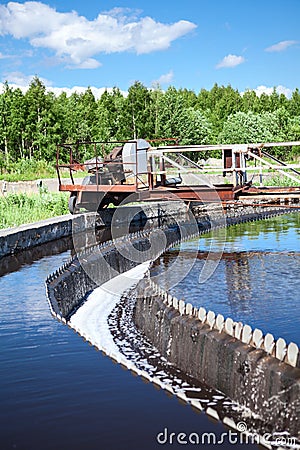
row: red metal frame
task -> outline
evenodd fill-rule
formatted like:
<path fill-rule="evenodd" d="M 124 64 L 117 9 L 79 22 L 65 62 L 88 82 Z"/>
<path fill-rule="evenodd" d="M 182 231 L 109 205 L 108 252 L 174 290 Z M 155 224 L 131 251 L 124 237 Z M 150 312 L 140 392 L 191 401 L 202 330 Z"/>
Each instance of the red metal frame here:
<path fill-rule="evenodd" d="M 98 196 L 102 199 L 106 194 L 118 204 L 126 198 L 130 196 L 131 201 L 146 200 L 165 200 L 177 198 L 187 202 L 195 201 L 206 202 L 214 202 L 218 199 L 223 202 L 228 202 L 236 200 L 241 196 L 262 196 L 275 193 L 281 195 L 292 193 L 300 194 L 300 188 L 266 188 L 250 187 L 246 183 L 242 185 L 222 184 L 211 187 L 203 185 L 187 186 L 182 185 L 170 186 L 165 186 L 166 175 L 164 158 L 159 156 L 155 152 L 150 154 L 148 170 L 142 174 L 138 172 L 138 151 L 143 149 L 138 149 L 138 140 L 130 140 L 126 141 L 94 141 L 76 142 L 72 144 L 62 144 L 57 146 L 56 165 L 60 191 L 67 191 L 78 197 L 79 205 L 97 204 Z M 75 171 L 85 169 L 84 164 L 76 160 L 76 150 L 79 151 L 79 146 L 92 146 L 95 159 L 95 184 L 76 184 L 73 175 Z M 103 149 L 107 145 L 123 145 L 128 142 L 136 145 L 135 157 L 135 163 L 110 160 L 104 161 L 99 167 L 97 146 L 101 145 Z M 135 164 L 135 174 L 132 174 L 134 182 L 110 184 L 99 184 L 99 174 L 104 173 L 100 171 L 108 163 L 111 167 L 115 164 L 122 164 L 124 173 L 126 164 Z M 187 151 L 186 146 L 178 146 L 178 138 L 149 140 L 149 143 L 172 143 L 168 146 L 156 147 L 163 152 L 170 153 Z M 189 146 L 190 151 L 212 150 L 216 147 L 222 150 L 227 158 L 223 158 L 226 171 L 231 169 L 227 168 L 229 159 L 234 154 L 229 152 L 232 146 Z M 65 169 L 69 171 L 71 183 L 63 184 L 60 171 Z M 60 163 L 60 155 L 61 149 L 67 150 L 69 163 Z M 153 166 L 154 159 L 160 157 L 160 170 L 156 173 Z M 155 185 L 154 180 L 155 174 L 160 176 L 160 185 Z M 142 180 L 141 175 L 147 175 L 147 183 Z M 250 144 L 250 149 L 257 144 Z M 234 166 L 240 168 L 240 163 Z M 272 144 L 263 144 L 267 147 Z"/>

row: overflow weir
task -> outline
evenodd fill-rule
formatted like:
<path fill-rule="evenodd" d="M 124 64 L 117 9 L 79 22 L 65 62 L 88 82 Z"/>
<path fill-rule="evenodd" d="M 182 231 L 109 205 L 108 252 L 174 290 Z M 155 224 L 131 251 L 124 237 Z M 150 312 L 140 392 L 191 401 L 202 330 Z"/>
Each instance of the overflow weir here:
<path fill-rule="evenodd" d="M 197 308 L 174 297 L 160 288 L 150 277 L 150 272 L 145 269 L 144 278 L 135 280 L 121 299 L 126 302 L 126 297 L 136 297 L 132 319 L 134 325 L 153 344 L 168 363 L 195 381 L 206 385 L 232 400 L 237 406 L 234 415 L 208 406 L 205 411 L 215 419 L 222 420 L 224 424 L 245 434 L 258 433 L 260 443 L 270 448 L 270 444 L 262 437 L 267 433 L 281 432 L 286 433 L 299 443 L 300 436 L 300 362 L 298 346 L 294 343 L 286 343 L 281 337 L 276 341 L 270 333 L 264 334 L 259 330 L 224 317 L 216 311 L 206 311 L 203 307 Z M 72 316 L 85 302 L 89 294 L 98 287 L 146 262 L 149 266 L 169 248 L 212 230 L 245 222 L 261 220 L 295 211 L 290 205 L 249 204 L 238 203 L 223 205 L 200 205 L 194 208 L 180 207 L 180 202 L 166 202 L 153 205 L 146 211 L 141 205 L 134 211 L 129 207 L 120 207 L 109 212 L 110 216 L 100 220 L 110 225 L 115 235 L 103 243 L 97 243 L 95 228 L 95 215 L 85 215 L 85 219 L 73 216 L 73 241 L 76 254 L 73 258 L 46 279 L 47 295 L 51 312 L 54 317 L 78 331 L 83 337 L 112 358 L 134 372 L 190 404 L 196 409 L 203 410 L 203 404 L 195 398 L 189 398 L 182 392 L 175 392 L 172 387 L 138 368 L 127 358 L 114 353 L 72 325 Z M 247 429 L 243 430 L 238 426 L 241 420 L 247 421 Z M 137 224 L 142 224 L 143 229 L 132 232 Z"/>

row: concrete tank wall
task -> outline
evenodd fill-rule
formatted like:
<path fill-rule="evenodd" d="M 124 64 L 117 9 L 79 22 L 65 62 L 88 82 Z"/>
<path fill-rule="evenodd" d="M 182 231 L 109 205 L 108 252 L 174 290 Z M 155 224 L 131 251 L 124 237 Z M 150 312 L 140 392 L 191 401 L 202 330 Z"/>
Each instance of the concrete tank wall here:
<path fill-rule="evenodd" d="M 140 281 L 136 289 L 137 299 L 134 316 L 134 321 L 136 325 L 155 346 L 163 357 L 190 376 L 225 394 L 240 405 L 259 416 L 260 420 L 279 430 L 289 431 L 292 435 L 300 437 L 300 368 L 291 366 L 288 361 L 281 361 L 262 347 L 258 348 L 254 345 L 248 344 L 222 330 L 218 330 L 214 322 L 209 325 L 208 321 L 201 321 L 193 308 L 186 305 L 173 306 L 168 295 L 162 293 L 160 289 L 153 289 L 153 283 L 145 279 Z"/>
<path fill-rule="evenodd" d="M 215 326 L 215 321 L 200 320 L 192 306 L 176 301 L 176 307 L 172 306 L 169 296 L 155 291 L 148 280 L 143 280 L 137 287 L 137 300 L 134 319 L 136 325 L 171 363 L 199 381 L 219 390 L 238 403 L 258 415 L 258 419 L 276 429 L 287 430 L 299 438 L 300 412 L 300 367 L 292 367 L 299 364 L 299 354 L 294 351 L 288 352 L 287 361 L 277 353 L 278 347 L 272 344 L 272 351 L 266 351 L 266 343 L 263 339 L 263 345 L 253 345 L 244 337 L 242 342 L 241 333 L 235 325 L 228 328 L 227 333 Z M 52 314 L 65 323 L 72 312 L 82 304 L 87 294 L 97 286 L 138 264 L 129 257 L 132 246 L 142 252 L 149 249 L 150 231 L 152 235 L 152 249 L 151 259 L 154 260 L 169 247 L 183 239 L 188 239 L 196 230 L 190 223 L 175 223 L 162 228 L 167 240 L 163 249 L 160 244 L 161 230 L 151 230 L 136 233 L 86 249 L 59 269 L 46 280 L 48 298 Z M 265 209 L 263 206 L 227 207 L 225 220 L 219 209 L 211 205 L 209 209 L 200 206 L 195 212 L 197 220 L 197 232 L 202 233 L 212 228 L 265 218 L 287 212 L 286 208 Z M 122 246 L 128 253 L 119 251 Z"/>
<path fill-rule="evenodd" d="M 79 306 L 88 292 L 117 275 L 126 271 L 139 263 L 149 259 L 154 260 L 170 246 L 197 233 L 204 233 L 212 228 L 234 224 L 252 220 L 256 220 L 270 216 L 285 213 L 286 209 L 271 208 L 266 209 L 260 206 L 234 207 L 228 207 L 225 216 L 219 206 L 211 205 L 207 207 L 199 207 L 195 212 L 196 222 L 186 222 L 186 217 L 183 210 L 177 210 L 177 222 L 174 222 L 176 208 L 173 202 L 168 202 L 172 204 L 164 206 L 169 212 L 169 220 L 170 224 L 160 228 L 151 229 L 121 237 L 111 241 L 86 249 L 79 253 L 71 260 L 48 278 L 46 283 L 49 297 L 55 314 L 67 317 Z M 79 231 L 87 225 L 87 231 L 90 227 L 89 220 L 93 221 L 90 215 L 76 218 L 75 227 Z M 132 244 L 140 253 L 140 260 L 137 262 L 130 259 Z M 158 209 L 149 209 L 149 216 L 157 214 Z M 161 234 L 162 230 L 165 236 L 166 242 L 162 247 Z M 151 253 L 143 251 L 151 245 Z M 123 247 L 123 252 L 118 251 L 119 246 Z M 159 211 L 163 210 L 160 204 Z M 134 216 L 130 212 L 129 217 Z M 167 214 L 165 219 L 167 223 Z M 151 244 L 149 240 L 151 235 Z"/>
<path fill-rule="evenodd" d="M 8 255 L 12 255 L 39 245 L 66 237 L 78 233 L 85 233 L 89 230 L 93 231 L 98 228 L 109 227 L 112 223 L 116 226 L 121 226 L 129 228 L 129 224 L 141 224 L 147 222 L 151 224 L 160 226 L 172 216 L 177 217 L 186 213 L 187 207 L 181 202 L 167 202 L 164 201 L 132 206 L 127 206 L 116 208 L 110 208 L 103 210 L 100 214 L 90 213 L 75 215 L 66 215 L 40 221 L 35 223 L 22 225 L 18 227 L 0 230 L 0 258 Z"/>

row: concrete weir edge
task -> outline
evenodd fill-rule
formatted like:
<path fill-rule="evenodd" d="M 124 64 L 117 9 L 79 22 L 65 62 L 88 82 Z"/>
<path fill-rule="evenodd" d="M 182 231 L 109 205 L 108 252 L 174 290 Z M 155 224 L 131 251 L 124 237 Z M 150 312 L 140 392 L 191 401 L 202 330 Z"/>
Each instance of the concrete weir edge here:
<path fill-rule="evenodd" d="M 136 288 L 136 306 L 133 320 L 136 326 L 151 342 L 168 362 L 200 382 L 220 391 L 245 409 L 259 415 L 261 420 L 270 425 L 275 423 L 279 430 L 284 430 L 299 438 L 300 422 L 299 414 L 300 400 L 300 385 L 299 350 L 295 343 L 286 344 L 281 337 L 276 342 L 271 334 L 263 335 L 262 331 L 232 320 L 210 310 L 206 311 L 203 307 L 197 308 L 192 305 L 171 295 L 150 279 L 149 275 L 140 281 Z"/>
<path fill-rule="evenodd" d="M 300 386 L 299 351 L 298 346 L 293 343 L 287 345 L 283 339 L 275 339 L 270 333 L 264 334 L 259 330 L 252 330 L 250 326 L 242 324 L 203 308 L 196 308 L 171 296 L 146 277 L 137 286 L 138 291 L 143 285 L 144 294 L 137 301 L 137 311 L 148 302 L 148 311 L 150 311 L 150 322 L 155 320 L 158 309 L 164 310 L 162 317 L 167 317 L 174 309 L 176 326 L 182 328 L 176 339 L 177 345 L 172 356 L 175 365 L 186 370 L 186 361 L 182 362 L 179 358 L 185 353 L 195 359 L 189 352 L 185 352 L 182 336 L 186 336 L 192 346 L 197 336 L 202 335 L 207 343 L 211 342 L 219 352 L 205 352 L 211 355 L 227 352 L 235 363 L 234 383 L 229 384 L 237 387 L 237 392 L 223 392 L 239 403 L 241 391 L 244 406 L 253 406 L 253 395 L 249 389 L 249 399 L 244 385 L 249 364 L 251 369 L 258 369 L 260 376 L 255 380 L 267 378 L 267 387 L 260 381 L 255 397 L 260 395 L 259 389 L 264 390 L 262 397 L 264 400 L 263 407 L 267 407 L 266 397 L 276 398 L 280 392 L 276 392 L 276 387 L 288 386 L 288 399 L 299 398 Z M 119 253 L 113 240 L 85 249 L 48 277 L 46 281 L 47 296 L 52 315 L 65 324 L 69 324 L 67 319 L 73 311 L 82 304 L 87 293 L 116 274 L 115 270 L 103 277 L 102 265 L 103 261 L 113 264 L 119 273 L 129 270 L 134 264 Z M 267 209 L 258 205 L 243 207 L 234 206 L 227 209 L 225 226 L 251 221 L 265 219 L 290 212 L 287 208 L 276 207 Z M 134 243 L 135 247 L 141 251 L 147 247 L 150 231 L 139 231 L 117 239 L 122 246 Z M 182 241 L 182 237 L 175 226 L 164 227 L 168 242 L 164 249 L 157 248 L 153 249 L 153 261 L 168 249 Z M 207 211 L 201 207 L 196 213 L 197 217 L 198 233 L 189 233 L 188 228 L 183 241 L 211 230 L 211 225 L 207 219 Z M 138 369 L 131 363 L 124 362 L 120 356 L 107 353 L 105 348 L 99 348 L 108 356 L 149 381 L 149 374 Z M 102 279 L 97 285 L 87 274 L 78 261 L 83 259 L 98 267 L 97 275 Z M 135 318 L 136 325 L 142 328 L 146 335 L 159 346 L 152 334 L 151 324 L 146 326 L 141 322 L 142 314 L 137 314 Z M 299 421 L 296 417 L 285 426 L 295 435 L 299 432 Z M 181 400 L 200 410 L 204 408 L 198 401 L 188 399 L 181 392 Z M 277 419 L 279 423 L 283 423 L 287 405 L 280 397 L 281 408 Z M 232 418 L 222 417 L 223 424 L 237 430 L 237 425 Z M 171 387 L 163 385 L 160 380 L 150 379 L 154 384 L 169 392 L 173 391 Z M 206 412 L 215 418 L 220 418 L 217 412 L 212 407 Z M 217 228 L 225 225 L 214 217 L 214 227 Z M 216 380 L 210 380 L 214 388 L 222 390 Z M 268 446 L 267 442 L 259 441 L 263 445 Z M 277 383 L 273 384 L 275 375 Z M 228 371 L 227 379 L 231 379 Z M 201 378 L 202 374 L 195 374 L 197 376 Z M 271 417 L 266 416 L 267 421 Z M 94 262 L 100 261 L 99 265 Z"/>

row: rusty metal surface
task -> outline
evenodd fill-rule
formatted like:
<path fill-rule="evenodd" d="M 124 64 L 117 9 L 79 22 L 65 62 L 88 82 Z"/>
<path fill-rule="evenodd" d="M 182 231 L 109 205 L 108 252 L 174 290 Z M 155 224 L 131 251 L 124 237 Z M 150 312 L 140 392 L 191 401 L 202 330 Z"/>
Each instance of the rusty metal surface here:
<path fill-rule="evenodd" d="M 181 186 L 177 188 L 173 188 L 161 187 L 148 192 L 151 198 L 168 198 L 173 199 L 176 197 L 186 201 L 191 201 L 216 202 L 218 199 L 223 200 L 234 200 L 234 194 L 231 186 L 225 185 L 227 186 L 216 186 L 212 188 L 205 186 L 195 186 L 191 187 L 187 186 Z"/>
<path fill-rule="evenodd" d="M 232 201 L 287 202 L 296 203 L 300 201 L 300 186 L 276 187 L 257 187 L 247 182 L 246 165 L 246 157 L 258 160 L 260 165 L 264 163 L 267 167 L 276 168 L 271 163 L 263 161 L 261 157 L 263 152 L 262 148 L 269 148 L 284 145 L 299 145 L 300 142 L 252 144 L 208 145 L 196 145 L 186 146 L 178 145 L 178 139 L 159 139 L 160 145 L 162 140 L 172 144 L 149 148 L 147 172 L 138 173 L 137 158 L 135 162 L 136 172 L 129 177 L 126 164 L 133 164 L 122 160 L 121 153 L 122 145 L 127 142 L 136 144 L 136 156 L 138 152 L 137 140 L 104 142 L 77 142 L 73 144 L 63 144 L 57 147 L 57 158 L 56 165 L 59 183 L 59 191 L 69 191 L 73 197 L 78 196 L 75 205 L 86 208 L 89 203 L 99 204 L 100 209 L 107 206 L 111 202 L 118 206 L 125 198 L 134 198 L 134 201 L 169 200 L 180 199 L 186 203 L 194 201 L 206 203 L 219 201 L 223 203 Z M 182 181 L 167 185 L 167 164 L 171 162 L 174 170 L 184 171 L 188 170 L 168 157 L 163 153 L 178 153 L 189 151 L 201 152 L 216 149 L 223 150 L 223 178 L 230 173 L 232 178 L 232 184 L 196 185 L 183 185 Z M 85 184 L 76 184 L 73 175 L 74 171 L 86 169 L 85 165 L 80 160 L 80 155 L 84 155 L 88 145 L 92 145 L 96 160 L 96 164 L 93 171 L 88 172 L 93 175 L 94 180 Z M 59 170 L 68 171 L 72 182 L 64 184 Z M 105 150 L 111 152 L 103 158 L 103 163 L 98 163 L 99 152 L 105 154 Z M 284 168 L 288 168 L 288 165 L 270 156 Z M 299 174 L 295 168 L 291 168 L 294 174 Z M 202 167 L 198 166 L 198 169 L 202 175 Z M 174 171 L 168 175 L 174 178 Z M 64 156 L 65 160 L 60 160 L 60 156 Z M 294 176 L 288 175 L 295 182 Z M 282 169 L 278 169 L 278 173 L 282 173 Z M 183 155 L 186 160 L 191 160 Z"/>
<path fill-rule="evenodd" d="M 243 195 L 246 195 L 247 193 L 252 194 L 257 194 L 255 195 L 262 194 L 272 194 L 281 193 L 279 194 L 286 193 L 300 193 L 300 187 L 298 186 L 289 186 L 285 187 L 244 187 L 240 190 L 243 192 Z"/>
<path fill-rule="evenodd" d="M 59 189 L 60 191 L 79 192 L 83 192 L 81 191 L 88 192 L 122 192 L 122 193 L 127 192 L 129 193 L 138 191 L 137 190 L 135 185 L 97 185 L 98 184 L 90 185 L 74 185 L 70 184 L 72 185 L 60 185 Z"/>

